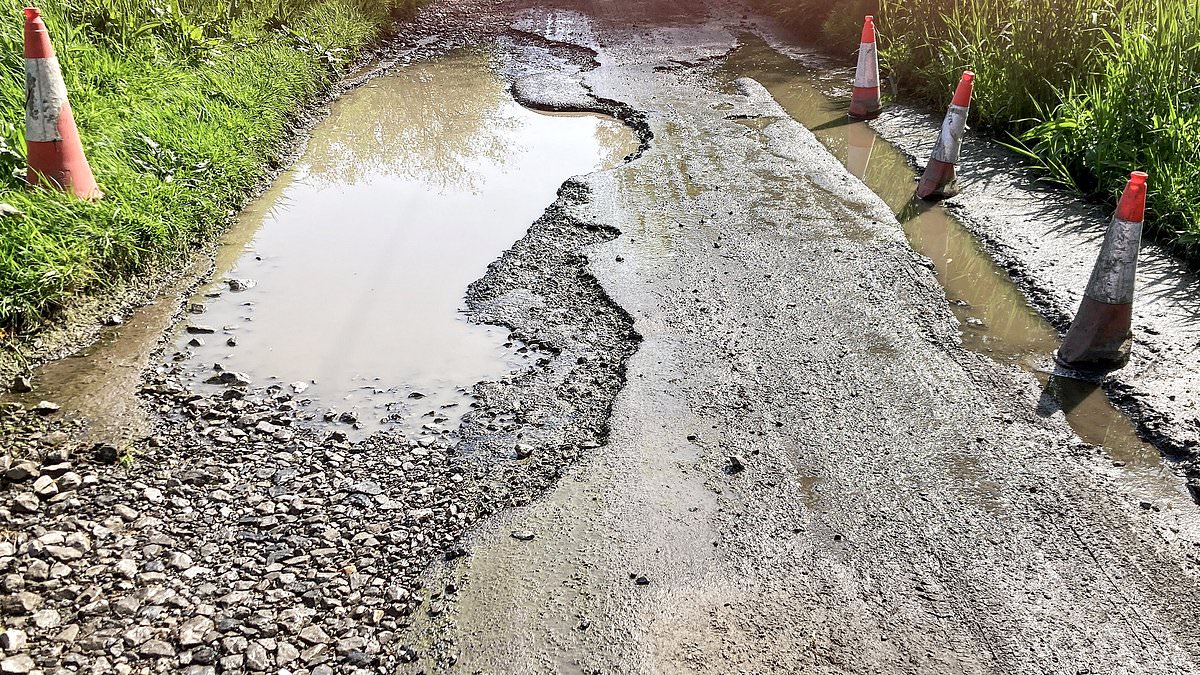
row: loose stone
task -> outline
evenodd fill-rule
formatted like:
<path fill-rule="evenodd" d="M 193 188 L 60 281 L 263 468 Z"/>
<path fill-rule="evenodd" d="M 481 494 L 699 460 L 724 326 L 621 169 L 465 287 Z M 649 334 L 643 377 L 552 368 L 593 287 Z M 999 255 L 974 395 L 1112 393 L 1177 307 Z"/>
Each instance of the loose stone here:
<path fill-rule="evenodd" d="M 58 487 L 52 477 L 48 475 L 42 475 L 34 482 L 33 487 L 34 493 L 42 499 L 47 500 L 58 494 Z"/>
<path fill-rule="evenodd" d="M 251 642 L 248 646 L 244 655 L 244 663 L 247 668 L 253 671 L 265 671 L 271 666 L 270 657 L 265 648 L 257 642 Z"/>
<path fill-rule="evenodd" d="M 83 478 L 79 474 L 69 471 L 57 479 L 57 486 L 60 491 L 70 491 L 78 489 L 83 484 Z"/>
<path fill-rule="evenodd" d="M 48 629 L 58 627 L 61 623 L 61 615 L 57 610 L 51 609 L 46 609 L 33 613 L 32 620 L 35 626 L 42 629 Z"/>
<path fill-rule="evenodd" d="M 58 404 L 48 401 L 41 401 L 32 409 L 35 413 L 43 415 L 48 415 L 58 411 L 62 408 Z"/>
<path fill-rule="evenodd" d="M 7 675 L 24 675 L 33 671 L 36 665 L 32 658 L 27 654 L 19 654 L 6 658 L 0 662 L 0 674 Z"/>
<path fill-rule="evenodd" d="M 178 638 L 180 646 L 189 647 L 204 644 L 206 635 L 215 629 L 215 625 L 213 621 L 207 617 L 203 616 L 196 616 L 186 621 L 180 625 Z"/>
<path fill-rule="evenodd" d="M 167 658 L 175 655 L 175 649 L 168 643 L 161 640 L 150 640 L 141 645 L 138 651 L 139 655 L 149 658 Z"/>
<path fill-rule="evenodd" d="M 27 636 L 25 632 L 15 628 L 9 628 L 0 633 L 0 649 L 10 653 L 23 649 L 27 642 Z"/>
<path fill-rule="evenodd" d="M 4 478 L 11 482 L 23 482 L 40 475 L 40 470 L 35 463 L 28 461 L 23 461 L 15 464 L 7 469 L 4 473 Z"/>
<path fill-rule="evenodd" d="M 40 510 L 41 504 L 37 496 L 30 492 L 24 492 L 16 495 L 13 500 L 12 505 L 12 510 L 18 513 L 35 514 Z"/>

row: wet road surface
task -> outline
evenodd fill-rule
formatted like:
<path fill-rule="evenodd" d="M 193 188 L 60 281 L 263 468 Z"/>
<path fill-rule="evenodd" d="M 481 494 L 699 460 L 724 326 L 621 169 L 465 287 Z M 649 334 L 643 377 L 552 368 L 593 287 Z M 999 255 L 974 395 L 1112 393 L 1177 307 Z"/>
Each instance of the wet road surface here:
<path fill-rule="evenodd" d="M 846 123 L 820 79 L 766 47 L 740 12 L 715 3 L 557 0 L 512 9 L 484 46 L 400 69 L 339 101 L 297 165 L 245 215 L 217 258 L 217 276 L 183 322 L 210 324 L 214 333 L 167 335 L 197 378 L 215 363 L 251 374 L 254 384 L 192 392 L 165 362 L 146 376 L 152 438 L 137 434 L 126 475 L 75 452 L 84 483 L 15 518 L 13 564 L 59 618 L 82 630 L 77 662 L 103 673 L 105 664 L 240 668 L 250 661 L 311 672 L 616 673 L 1194 673 L 1200 653 L 1196 555 L 1200 520 L 1174 477 L 1096 390 L 1045 379 L 1037 370 L 1057 339 L 980 248 L 941 208 L 912 208 L 909 166 L 864 125 Z M 39 387 L 89 383 L 66 407 L 102 409 L 120 393 L 116 428 L 141 411 L 131 401 L 169 302 L 85 356 L 41 372 Z M 457 436 L 404 438 L 420 410 L 455 403 L 466 412 Z M 362 423 L 401 411 L 378 435 L 348 439 L 303 409 L 357 410 Z M 89 546 L 40 580 L 34 537 L 80 542 Z M 40 666 L 65 657 L 58 624 L 29 629 Z M 117 615 L 132 599 L 147 603 L 132 629 Z M 289 382 L 309 383 L 298 407 Z M 210 628 L 183 640 L 182 624 Z M 226 279 L 254 280 L 235 293 Z M 575 111 L 552 117 L 529 108 Z"/>
<path fill-rule="evenodd" d="M 1012 362 L 1033 373 L 1044 388 L 1038 405 L 1043 415 L 1064 414 L 1073 431 L 1082 439 L 1103 448 L 1119 470 L 1113 473 L 1135 493 L 1173 508 L 1191 509 L 1193 500 L 1184 483 L 1157 448 L 1139 438 L 1129 418 L 1111 404 L 1099 384 L 1056 375 L 1052 356 L 1060 343 L 1057 331 L 1034 309 L 1006 273 L 944 205 L 921 201 L 912 194 L 918 174 L 899 150 L 882 139 L 869 124 L 848 119 L 844 100 L 828 94 L 845 85 L 839 73 L 810 68 L 774 49 L 752 32 L 738 35 L 740 46 L 723 61 L 718 75 L 731 85 L 737 77 L 750 77 L 763 84 L 790 116 L 812 130 L 820 142 L 888 205 L 898 219 L 911 246 L 934 264 L 934 271 L 959 322 L 963 346 L 1002 362 Z"/>
<path fill-rule="evenodd" d="M 732 18 L 697 19 L 694 5 L 586 2 L 557 9 L 533 8 L 517 21 L 520 29 L 596 48 L 601 66 L 583 77 L 593 92 L 647 112 L 655 138 L 651 151 L 629 166 L 587 176 L 592 199 L 576 208 L 580 218 L 618 226 L 623 236 L 590 250 L 591 268 L 607 292 L 632 315 L 643 342 L 627 366 L 627 383 L 614 405 L 609 442 L 568 472 L 544 500 L 493 519 L 471 542 L 469 558 L 434 573 L 431 585 L 454 583 L 450 610 L 417 626 L 420 635 L 447 634 L 432 650 L 455 663 L 454 672 L 748 672 L 909 673 L 1192 672 L 1197 662 L 1194 508 L 1157 504 L 1099 448 L 1079 441 L 1062 415 L 1044 415 L 1042 384 L 1018 366 L 963 349 L 977 337 L 953 315 L 933 271 L 910 247 L 930 238 L 920 227 L 902 229 L 891 207 L 863 185 L 756 82 L 706 77 L 697 65 L 722 60 L 745 28 Z M 1039 337 L 1016 352 L 1044 349 Z"/>

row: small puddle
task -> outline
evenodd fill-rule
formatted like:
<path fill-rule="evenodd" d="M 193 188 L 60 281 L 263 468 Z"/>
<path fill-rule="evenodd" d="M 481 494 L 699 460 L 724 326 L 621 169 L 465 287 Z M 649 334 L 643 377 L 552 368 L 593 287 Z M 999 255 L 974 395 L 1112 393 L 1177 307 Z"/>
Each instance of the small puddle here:
<path fill-rule="evenodd" d="M 471 402 L 470 391 L 475 382 L 497 379 L 537 358 L 509 341 L 505 328 L 469 323 L 462 313 L 466 288 L 544 212 L 567 177 L 619 165 L 638 145 L 633 133 L 619 121 L 596 115 L 549 115 L 516 104 L 489 53 L 462 50 L 439 59 L 408 66 L 345 95 L 315 129 L 304 154 L 266 194 L 246 208 L 221 245 L 214 280 L 196 292 L 188 322 L 214 330 L 197 336 L 180 327 L 175 343 L 200 381 L 211 375 L 214 366 L 247 374 L 255 385 L 297 386 L 324 416 L 362 427 L 387 422 L 408 433 L 434 421 L 452 429 Z M 228 280 L 250 280 L 237 289 Z"/>
<path fill-rule="evenodd" d="M 878 136 L 868 124 L 850 121 L 842 104 L 823 93 L 845 85 L 776 51 L 758 37 L 743 34 L 740 47 L 729 56 L 718 75 L 730 91 L 737 77 L 750 77 L 761 83 L 793 118 L 808 127 L 822 143 L 895 212 L 912 247 L 932 260 L 953 312 L 961 323 L 963 345 L 1000 361 L 1015 363 L 1036 375 L 1044 386 L 1039 412 L 1048 415 L 1062 409 L 1076 434 L 1087 442 L 1104 447 L 1121 481 L 1136 495 L 1162 507 L 1189 507 L 1193 503 L 1182 482 L 1166 465 L 1157 449 L 1139 439 L 1131 423 L 1094 384 L 1052 376 L 1041 371 L 1059 345 L 1058 334 L 1030 305 L 1002 268 L 998 267 L 970 232 L 941 206 L 914 198 L 916 174 L 904 154 Z"/>
<path fill-rule="evenodd" d="M 164 284 L 154 300 L 136 309 L 119 324 L 103 328 L 91 344 L 67 357 L 49 362 L 37 369 L 33 377 L 34 391 L 25 394 L 7 393 L 0 395 L 0 403 L 13 401 L 30 408 L 44 399 L 60 405 L 67 416 L 87 420 L 86 432 L 80 440 L 123 446 L 131 440 L 149 434 L 151 427 L 135 394 L 141 385 L 142 374 L 175 314 L 179 297 L 189 289 L 190 282 L 203 274 L 208 265 L 197 258 L 182 274 Z"/>

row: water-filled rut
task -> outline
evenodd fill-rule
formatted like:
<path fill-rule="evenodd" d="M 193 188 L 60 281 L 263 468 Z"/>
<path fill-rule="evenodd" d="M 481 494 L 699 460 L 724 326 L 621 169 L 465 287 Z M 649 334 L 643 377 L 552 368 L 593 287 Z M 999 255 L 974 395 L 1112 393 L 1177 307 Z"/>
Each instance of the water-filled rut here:
<path fill-rule="evenodd" d="M 470 389 L 476 382 L 496 379 L 528 362 L 528 349 L 508 339 L 506 329 L 469 322 L 462 313 L 465 289 L 536 220 L 568 177 L 617 165 L 637 147 L 634 135 L 621 122 L 597 115 L 539 113 L 520 106 L 511 97 L 494 61 L 485 51 L 461 51 L 381 77 L 335 103 L 328 118 L 316 128 L 303 156 L 263 197 L 249 206 L 223 243 L 213 282 L 201 288 L 191 304 L 196 313 L 177 339 L 180 352 L 205 379 L 214 367 L 244 373 L 254 382 L 274 381 L 311 399 L 326 419 L 378 429 L 379 421 L 394 422 L 411 433 L 452 430 L 470 402 Z"/>
<path fill-rule="evenodd" d="M 602 114 L 544 114 L 519 106 L 508 91 L 514 75 L 533 70 L 575 71 L 545 50 L 497 40 L 485 51 L 460 51 L 383 76 L 337 100 L 298 160 L 223 239 L 212 280 L 180 307 L 180 300 L 204 270 L 181 273 L 176 288 L 111 331 L 93 348 L 36 373 L 37 395 L 63 402 L 62 408 L 4 406 L 2 441 L 18 440 L 20 468 L 5 472 L 6 566 L 22 573 L 45 566 L 46 546 L 67 541 L 53 575 L 25 574 L 18 622 L 28 633 L 27 651 L 43 669 L 64 663 L 64 634 L 83 652 L 65 657 L 106 672 L 134 663 L 233 670 L 292 666 L 389 672 L 414 659 L 423 641 L 403 642 L 396 633 L 421 606 L 436 615 L 444 594 L 419 578 L 431 561 L 464 556 L 461 538 L 482 518 L 540 495 L 579 456 L 604 443 L 613 398 L 624 382 L 624 364 L 638 342 L 629 317 L 606 296 L 586 269 L 585 248 L 616 235 L 605 223 L 581 220 L 574 210 L 589 199 L 587 187 L 573 177 L 621 164 L 649 142 L 649 133 L 622 104 L 581 97 L 574 109 L 604 111 L 631 121 L 628 126 Z M 77 432 L 110 414 L 119 434 L 94 446 Z M 278 619 L 313 639 L 273 632 Z M 237 638 L 211 639 L 213 628 L 239 630 Z M 122 410 L 111 410 L 106 394 L 120 398 Z"/>

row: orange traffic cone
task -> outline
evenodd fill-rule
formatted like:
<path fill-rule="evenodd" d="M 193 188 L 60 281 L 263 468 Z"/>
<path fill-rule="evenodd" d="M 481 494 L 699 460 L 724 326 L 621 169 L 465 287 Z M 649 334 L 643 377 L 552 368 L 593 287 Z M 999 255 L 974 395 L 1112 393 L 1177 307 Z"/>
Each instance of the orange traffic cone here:
<path fill-rule="evenodd" d="M 1128 361 L 1131 338 L 1132 305 L 1147 191 L 1147 173 L 1133 171 L 1122 196 L 1114 218 L 1109 227 L 1078 312 L 1056 356 L 1060 365 L 1079 370 L 1109 370 L 1123 366 Z"/>
<path fill-rule="evenodd" d="M 951 104 L 948 109 L 940 134 L 929 161 L 917 188 L 917 196 L 923 199 L 951 197 L 958 193 L 956 166 L 959 161 L 973 90 L 975 74 L 967 70 L 962 75 Z"/>
<path fill-rule="evenodd" d="M 99 199 L 102 195 L 84 153 L 68 100 L 65 83 L 46 27 L 37 8 L 29 7 L 24 10 L 25 15 L 26 133 L 28 166 L 27 181 L 30 186 L 48 185 L 86 199 Z"/>
<path fill-rule="evenodd" d="M 878 116 L 882 110 L 880 92 L 878 58 L 875 29 L 873 16 L 869 15 L 865 17 L 849 113 L 850 117 L 858 119 L 870 119 Z"/>

